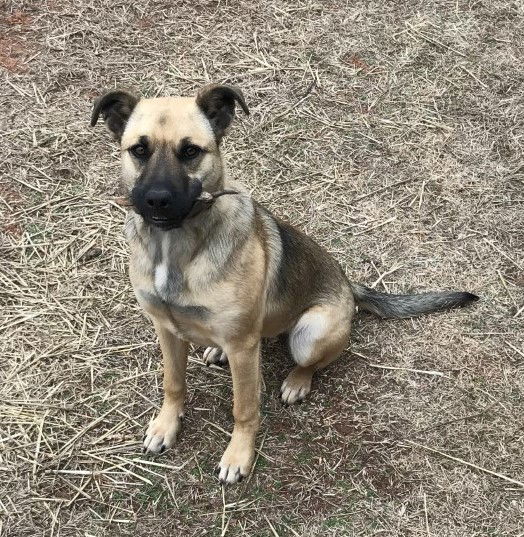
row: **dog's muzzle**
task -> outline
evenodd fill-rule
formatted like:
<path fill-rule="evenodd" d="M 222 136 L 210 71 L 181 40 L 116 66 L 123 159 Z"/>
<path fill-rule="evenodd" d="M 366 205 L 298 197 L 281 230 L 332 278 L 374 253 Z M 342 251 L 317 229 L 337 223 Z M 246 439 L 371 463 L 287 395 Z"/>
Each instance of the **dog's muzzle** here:
<path fill-rule="evenodd" d="M 166 230 L 180 227 L 183 221 L 194 217 L 211 207 L 218 197 L 229 194 L 239 194 L 237 190 L 227 189 L 211 193 L 206 191 L 201 190 L 202 186 L 200 183 L 200 190 L 199 195 L 192 200 L 191 205 L 187 211 L 187 204 L 184 204 L 184 211 L 173 216 L 172 210 L 176 203 L 175 193 L 165 188 L 158 188 L 150 189 L 145 193 L 141 192 L 135 187 L 132 192 L 130 198 L 118 198 L 115 200 L 118 205 L 126 207 L 131 207 L 143 217 L 149 223 L 161 229 Z M 198 188 L 193 191 L 198 191 Z"/>
<path fill-rule="evenodd" d="M 162 182 L 144 185 L 139 185 L 134 188 L 131 193 L 131 203 L 137 212 L 150 224 L 165 230 L 180 227 L 185 218 L 189 215 L 202 192 L 202 183 L 199 181 L 191 181 L 184 190 L 178 190 L 173 188 L 170 184 Z"/>

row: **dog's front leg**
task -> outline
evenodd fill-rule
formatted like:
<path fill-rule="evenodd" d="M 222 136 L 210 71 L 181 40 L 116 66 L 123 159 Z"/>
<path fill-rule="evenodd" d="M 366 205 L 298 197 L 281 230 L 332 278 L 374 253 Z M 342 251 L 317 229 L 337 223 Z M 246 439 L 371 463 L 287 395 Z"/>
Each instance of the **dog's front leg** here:
<path fill-rule="evenodd" d="M 255 441 L 260 421 L 260 339 L 227 345 L 224 349 L 228 356 L 233 382 L 234 404 L 233 409 L 234 427 L 230 442 L 222 457 L 220 464 L 219 478 L 221 482 L 230 484 L 238 481 L 248 474 L 253 463 L 255 450 Z"/>
<path fill-rule="evenodd" d="M 163 381 L 164 393 L 163 403 L 159 414 L 151 423 L 146 433 L 144 441 L 144 452 L 161 453 L 166 449 L 172 447 L 181 428 L 181 419 L 183 415 L 186 390 L 186 370 L 189 344 L 178 338 L 154 320 L 155 329 L 158 336 L 163 357 L 164 373 Z"/>

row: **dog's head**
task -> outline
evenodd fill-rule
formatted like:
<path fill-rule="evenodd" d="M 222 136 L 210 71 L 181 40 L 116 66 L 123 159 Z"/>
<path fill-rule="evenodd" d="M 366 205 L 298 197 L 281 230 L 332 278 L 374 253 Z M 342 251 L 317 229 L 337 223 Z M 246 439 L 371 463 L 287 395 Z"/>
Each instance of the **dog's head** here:
<path fill-rule="evenodd" d="M 162 229 L 169 229 L 180 226 L 189 213 L 203 189 L 209 192 L 222 186 L 223 177 L 222 162 L 219 146 L 222 138 L 235 115 L 235 106 L 238 102 L 245 113 L 249 114 L 242 92 L 234 87 L 213 84 L 203 87 L 195 98 L 168 97 L 148 99 L 139 99 L 130 93 L 122 91 L 112 91 L 97 99 L 94 105 L 90 126 L 95 126 L 100 115 L 121 146 L 123 182 L 131 202 L 137 212 L 149 223 Z"/>

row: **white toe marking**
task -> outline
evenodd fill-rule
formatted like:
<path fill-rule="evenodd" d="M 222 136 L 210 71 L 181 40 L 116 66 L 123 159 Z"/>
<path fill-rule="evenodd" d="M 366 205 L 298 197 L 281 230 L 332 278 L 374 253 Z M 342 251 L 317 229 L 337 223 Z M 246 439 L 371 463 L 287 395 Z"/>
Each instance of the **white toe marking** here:
<path fill-rule="evenodd" d="M 203 358 L 206 364 L 223 364 L 227 363 L 227 356 L 220 348 L 216 347 L 209 347 L 205 349 L 203 354 Z"/>
<path fill-rule="evenodd" d="M 155 452 L 159 452 L 163 443 L 163 437 L 161 436 L 153 436 L 150 442 L 148 447 L 148 451 Z"/>
<path fill-rule="evenodd" d="M 226 467 L 221 467 L 219 475 L 219 479 L 222 483 L 222 481 L 226 481 L 226 479 L 228 472 L 228 468 Z"/>
<path fill-rule="evenodd" d="M 148 428 L 143 443 L 146 452 L 153 453 L 159 453 L 164 450 L 161 448 L 167 449 L 171 448 L 175 443 L 181 426 L 180 418 L 183 416 L 183 412 L 180 412 L 176 420 L 166 425 L 162 425 L 158 418 L 151 423 Z"/>
<path fill-rule="evenodd" d="M 281 388 L 281 398 L 283 403 L 289 404 L 293 404 L 298 401 L 303 400 L 309 392 L 308 386 L 304 386 L 300 385 L 295 387 L 289 386 L 286 379 L 283 384 Z"/>
<path fill-rule="evenodd" d="M 234 465 L 230 466 L 221 467 L 219 477 L 219 479 L 222 483 L 233 484 L 239 481 L 242 475 L 241 471 L 239 466 Z"/>

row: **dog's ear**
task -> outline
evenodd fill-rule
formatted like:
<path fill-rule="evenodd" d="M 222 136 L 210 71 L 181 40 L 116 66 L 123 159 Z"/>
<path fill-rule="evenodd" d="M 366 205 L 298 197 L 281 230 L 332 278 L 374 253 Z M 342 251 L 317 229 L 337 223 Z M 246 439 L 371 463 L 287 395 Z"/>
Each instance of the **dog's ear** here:
<path fill-rule="evenodd" d="M 113 134 L 118 141 L 120 141 L 127 122 L 132 112 L 139 100 L 137 97 L 125 91 L 119 90 L 108 92 L 97 99 L 94 104 L 91 119 L 91 127 L 95 126 L 101 114 L 108 128 Z"/>
<path fill-rule="evenodd" d="M 235 115 L 235 104 L 238 103 L 246 114 L 249 115 L 249 110 L 247 106 L 241 90 L 233 86 L 214 84 L 210 84 L 202 88 L 198 93 L 196 99 L 197 104 L 209 121 L 217 139 L 219 142 Z"/>

